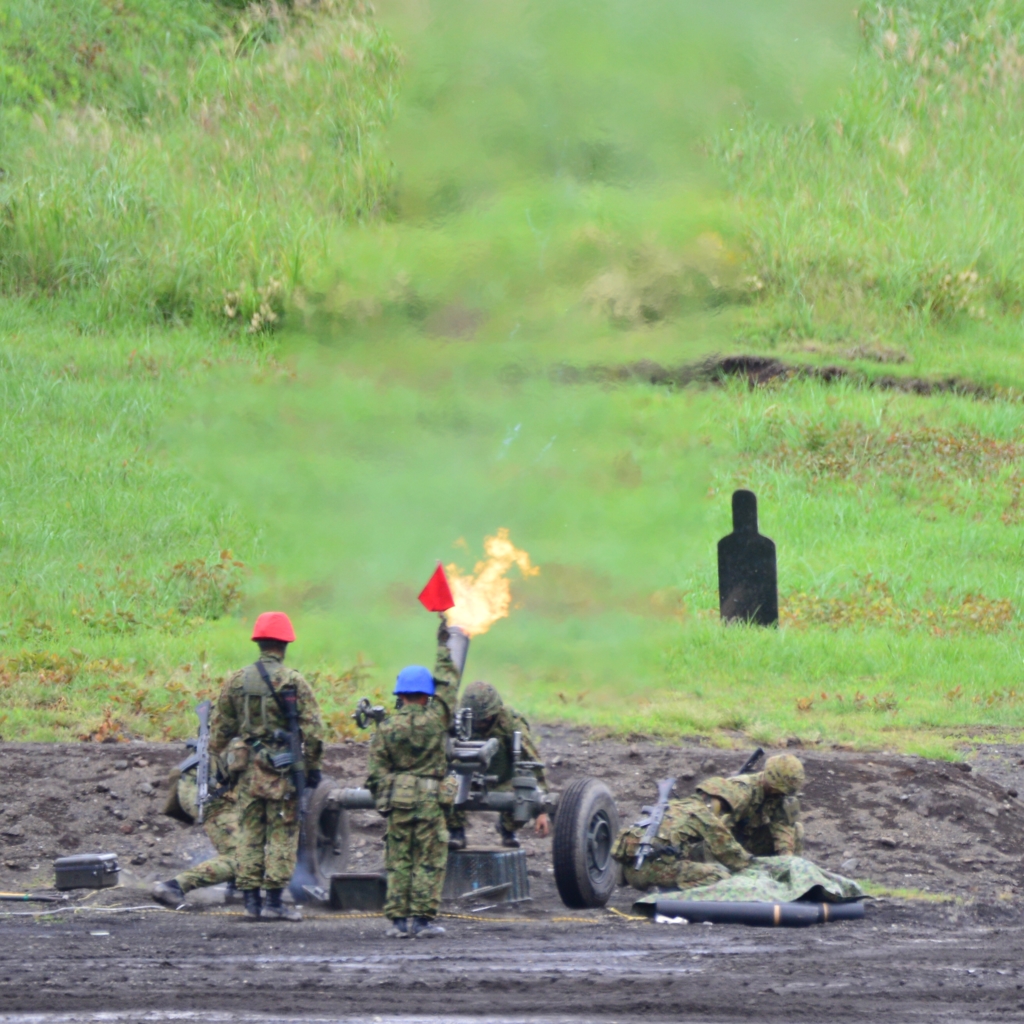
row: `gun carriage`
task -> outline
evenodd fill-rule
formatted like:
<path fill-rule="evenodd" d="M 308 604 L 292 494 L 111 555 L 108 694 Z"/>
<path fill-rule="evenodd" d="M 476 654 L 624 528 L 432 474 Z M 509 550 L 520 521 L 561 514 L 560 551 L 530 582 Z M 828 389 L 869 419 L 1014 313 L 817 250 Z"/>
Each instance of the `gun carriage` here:
<path fill-rule="evenodd" d="M 613 795 L 603 781 L 588 777 L 571 781 L 560 794 L 547 793 L 539 786 L 533 770 L 543 765 L 523 759 L 519 733 L 514 734 L 512 755 L 513 771 L 509 786 L 496 789 L 498 778 L 487 771 L 500 746 L 497 739 L 473 740 L 472 710 L 464 708 L 459 711 L 447 744 L 448 772 L 459 780 L 453 806 L 468 812 L 510 812 L 518 828 L 526 825 L 545 812 L 553 818 L 553 870 L 559 896 L 569 908 L 603 907 L 617 883 L 617 867 L 610 854 L 620 823 Z M 367 788 L 344 788 L 325 778 L 310 799 L 306 822 L 307 860 L 318 886 L 329 887 L 330 875 L 346 870 L 350 827 L 347 812 L 375 809 L 375 800 Z M 380 724 L 387 715 L 386 709 L 362 698 L 352 717 L 361 730 Z M 450 627 L 449 649 L 461 674 L 470 640 L 458 627 Z"/>
<path fill-rule="evenodd" d="M 556 887 L 565 905 L 575 908 L 604 906 L 616 885 L 617 871 L 610 852 L 620 824 L 613 795 L 605 784 L 596 778 L 575 779 L 559 794 L 547 793 L 539 786 L 532 770 L 541 765 L 523 759 L 517 733 L 513 748 L 513 775 L 509 788 L 495 791 L 496 776 L 488 774 L 488 766 L 498 750 L 498 739 L 473 740 L 471 711 L 463 708 L 448 743 L 448 770 L 459 779 L 454 806 L 469 812 L 510 812 L 518 827 L 527 825 L 543 812 L 553 816 L 553 864 Z M 367 788 L 340 788 L 334 781 L 325 778 L 310 800 L 306 831 L 310 845 L 310 859 L 317 884 L 328 888 L 330 875 L 346 869 L 349 833 L 348 811 L 375 809 L 375 800 Z M 387 710 L 362 699 L 353 718 L 364 729 L 383 720 Z"/>

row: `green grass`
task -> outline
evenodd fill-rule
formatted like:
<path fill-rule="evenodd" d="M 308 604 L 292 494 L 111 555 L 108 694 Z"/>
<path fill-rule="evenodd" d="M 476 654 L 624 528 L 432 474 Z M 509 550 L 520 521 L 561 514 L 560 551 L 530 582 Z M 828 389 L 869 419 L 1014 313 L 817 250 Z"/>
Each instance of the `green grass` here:
<path fill-rule="evenodd" d="M 871 897 L 931 903 L 963 903 L 963 898 L 951 893 L 935 893 L 915 888 L 889 888 L 865 880 L 860 883 L 865 892 Z"/>
<path fill-rule="evenodd" d="M 300 631 L 293 662 L 312 675 L 337 733 L 359 692 L 385 694 L 398 667 L 430 656 L 430 621 L 414 600 L 437 558 L 471 568 L 487 536 L 504 526 L 542 572 L 513 582 L 514 611 L 472 646 L 470 673 L 494 680 L 530 716 L 661 735 L 707 735 L 722 745 L 787 741 L 892 746 L 947 758 L 980 741 L 1021 735 L 1021 540 L 1024 434 L 1019 258 L 1017 4 L 907 3 L 851 40 L 843 10 L 765 12 L 743 4 L 706 20 L 685 3 L 588 5 L 584 34 L 578 5 L 510 3 L 486 19 L 472 3 L 383 4 L 377 21 L 358 3 L 296 4 L 291 12 L 195 3 L 0 3 L 0 15 L 23 26 L 0 43 L 0 355 L 3 359 L 0 731 L 6 739 L 185 734 L 191 702 L 248 657 L 246 623 L 265 606 L 286 607 Z M 724 351 L 758 351 L 883 374 L 960 375 L 1002 388 L 1000 400 L 918 396 L 806 381 L 751 391 L 573 383 L 564 368 L 651 360 L 674 366 Z M 762 529 L 779 545 L 781 629 L 723 628 L 717 619 L 714 543 L 729 529 L 729 493 L 742 485 L 759 493 Z"/>
<path fill-rule="evenodd" d="M 47 5 L 9 0 L 8 21 L 21 20 L 27 37 L 46 41 L 38 50 L 14 38 L 0 53 L 13 62 L 26 46 L 33 55 L 20 66 L 36 87 L 7 91 L 0 126 L 6 173 L 0 181 L 0 286 L 9 294 L 83 293 L 91 319 L 114 317 L 176 323 L 207 321 L 256 333 L 270 328 L 282 312 L 284 295 L 296 289 L 324 253 L 326 235 L 337 224 L 371 215 L 385 197 L 391 169 L 376 140 L 390 118 L 399 56 L 386 37 L 366 20 L 361 4 L 341 0 L 283 8 L 221 4 L 132 0 L 115 13 L 103 3 L 80 0 Z M 50 87 L 44 67 L 67 65 L 68 82 Z M 101 50 L 93 68 L 82 67 L 81 47 Z M 73 16 L 69 25 L 60 17 L 63 8 Z"/>

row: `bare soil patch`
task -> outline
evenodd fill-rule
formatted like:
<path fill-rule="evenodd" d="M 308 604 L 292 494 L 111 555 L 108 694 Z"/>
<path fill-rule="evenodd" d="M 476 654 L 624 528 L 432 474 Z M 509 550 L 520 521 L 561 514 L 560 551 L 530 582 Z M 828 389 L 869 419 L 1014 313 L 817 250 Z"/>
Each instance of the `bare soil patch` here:
<path fill-rule="evenodd" d="M 808 855 L 823 866 L 889 888 L 912 888 L 985 900 L 1016 901 L 1024 885 L 1019 853 L 1024 847 L 1024 809 L 1015 793 L 1024 790 L 1024 749 L 993 746 L 978 755 L 973 768 L 906 755 L 820 750 L 797 751 L 806 761 L 808 779 L 803 799 Z M 148 885 L 154 878 L 166 878 L 212 852 L 202 832 L 162 816 L 167 772 L 184 755 L 183 745 L 134 742 L 117 744 L 0 744 L 0 887 L 19 891 L 52 884 L 51 859 L 72 853 L 110 851 L 118 853 L 125 885 Z M 539 731 L 551 783 L 557 790 L 577 776 L 601 777 L 615 794 L 623 821 L 632 820 L 655 793 L 658 778 L 677 776 L 677 794 L 686 794 L 704 776 L 735 772 L 745 758 L 745 751 L 724 751 L 695 744 L 665 744 L 647 740 L 605 739 L 577 728 L 547 727 Z M 373 811 L 352 814 L 351 869 L 370 870 L 382 864 L 383 821 Z M 559 909 L 551 871 L 550 840 L 538 840 L 527 829 L 521 834 L 530 860 L 531 887 L 537 909 Z M 365 776 L 366 745 L 348 743 L 330 747 L 324 771 L 342 785 L 361 785 Z M 488 846 L 497 841 L 492 815 L 474 815 L 468 832 L 471 843 Z M 619 889 L 614 903 L 627 906 L 634 893 Z"/>
<path fill-rule="evenodd" d="M 993 399 L 999 394 L 996 388 L 957 376 L 933 378 L 891 374 L 868 375 L 862 371 L 839 365 L 822 366 L 789 362 L 770 356 L 738 354 L 726 356 L 712 356 L 706 359 L 673 367 L 647 360 L 621 364 L 578 367 L 563 364 L 554 369 L 553 376 L 560 383 L 572 384 L 590 382 L 611 384 L 637 382 L 680 388 L 692 384 L 721 384 L 730 379 L 744 379 L 751 387 L 802 379 L 812 379 L 828 384 L 844 381 L 863 387 L 887 391 L 895 391 L 925 396 L 950 393 L 981 399 Z"/>

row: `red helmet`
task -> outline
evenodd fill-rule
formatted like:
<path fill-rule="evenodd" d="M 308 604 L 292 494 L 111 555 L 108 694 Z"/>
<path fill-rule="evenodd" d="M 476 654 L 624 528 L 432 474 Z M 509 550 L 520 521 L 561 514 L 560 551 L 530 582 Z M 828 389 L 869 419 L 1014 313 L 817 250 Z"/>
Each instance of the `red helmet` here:
<path fill-rule="evenodd" d="M 291 643 L 295 641 L 295 633 L 291 621 L 286 613 L 275 611 L 260 613 L 255 623 L 252 635 L 252 640 L 274 640 L 286 643 Z"/>

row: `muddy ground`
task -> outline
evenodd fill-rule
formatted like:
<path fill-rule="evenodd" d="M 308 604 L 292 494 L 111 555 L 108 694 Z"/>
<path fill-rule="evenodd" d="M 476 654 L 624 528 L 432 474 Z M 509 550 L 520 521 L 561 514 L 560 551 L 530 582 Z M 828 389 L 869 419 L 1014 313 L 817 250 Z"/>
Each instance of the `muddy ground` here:
<path fill-rule="evenodd" d="M 961 766 L 909 756 L 813 749 L 798 752 L 808 767 L 803 802 L 808 856 L 825 867 L 890 888 L 910 888 L 988 900 L 1014 900 L 1024 895 L 1020 856 L 1024 846 L 1024 772 L 1024 749 L 995 746 Z M 167 772 L 186 752 L 177 744 L 3 744 L 0 750 L 0 888 L 21 890 L 52 884 L 51 859 L 72 853 L 110 851 L 119 854 L 124 885 L 135 885 L 170 876 L 211 851 L 202 832 L 162 816 Z M 554 727 L 539 730 L 550 781 L 556 790 L 575 777 L 591 775 L 605 780 L 616 796 L 623 820 L 632 820 L 656 792 L 656 781 L 666 775 L 678 776 L 677 793 L 687 793 L 704 776 L 737 771 L 748 753 L 704 747 L 599 739 L 580 730 Z M 370 869 L 382 865 L 383 821 L 374 811 L 352 814 L 351 869 Z M 365 744 L 351 743 L 330 747 L 324 771 L 342 785 L 361 785 L 365 775 Z M 524 833 L 535 900 L 543 908 L 556 899 L 550 870 L 550 840 L 537 840 Z M 476 815 L 470 829 L 470 842 L 490 846 L 496 839 L 493 816 Z M 617 902 L 628 906 L 628 892 Z"/>
<path fill-rule="evenodd" d="M 1020 1020 L 1024 1013 L 1024 931 L 1013 909 L 963 910 L 917 906 L 873 906 L 867 920 L 798 930 L 745 929 L 738 926 L 672 926 L 603 918 L 566 922 L 526 916 L 511 922 L 447 920 L 448 934 L 438 939 L 399 942 L 382 938 L 378 919 L 310 919 L 298 924 L 252 924 L 225 912 L 92 915 L 52 924 L 31 924 L 19 918 L 0 924 L 0 1022 L 90 1020 L 89 1013 L 131 1021 L 174 1019 L 191 1010 L 199 1020 L 253 1013 L 258 1020 L 473 1021 L 821 1021 L 940 1022 Z"/>
<path fill-rule="evenodd" d="M 166 770 L 181 757 L 181 746 L 156 744 L 48 745 L 0 744 L 0 889 L 23 891 L 52 884 L 51 858 L 66 853 L 114 851 L 123 863 L 122 888 L 87 895 L 81 911 L 52 917 L 0 917 L 0 1020 L 88 1020 L 91 1014 L 116 1013 L 116 1020 L 231 1019 L 376 1020 L 795 1020 L 1009 1020 L 1024 1017 L 1024 883 L 1020 863 L 1024 815 L 1015 792 L 1024 786 L 1024 749 L 989 747 L 964 768 L 907 756 L 822 750 L 798 751 L 809 768 L 804 803 L 809 856 L 825 866 L 890 889 L 914 890 L 937 901 L 889 896 L 871 905 L 866 920 L 803 930 L 768 931 L 731 926 L 673 926 L 634 921 L 609 911 L 568 911 L 558 902 L 550 869 L 550 840 L 527 839 L 533 903 L 520 908 L 445 918 L 449 933 L 441 940 L 384 941 L 382 920 L 311 911 L 300 925 L 251 924 L 209 891 L 181 914 L 150 907 L 145 886 L 210 852 L 200 831 L 161 817 Z M 747 752 L 601 739 L 578 730 L 551 728 L 539 731 L 554 788 L 584 774 L 604 778 L 616 795 L 624 821 L 632 818 L 663 775 L 676 775 L 683 793 L 704 776 L 736 770 Z M 351 869 L 374 868 L 381 862 L 381 822 L 373 813 L 353 815 Z M 325 770 L 341 784 L 361 784 L 366 747 L 348 743 L 331 749 Z M 480 814 L 470 830 L 471 843 L 494 844 L 493 824 Z M 620 888 L 610 905 L 628 915 L 633 892 Z M 26 912 L 28 906 L 5 903 L 2 912 Z"/>

